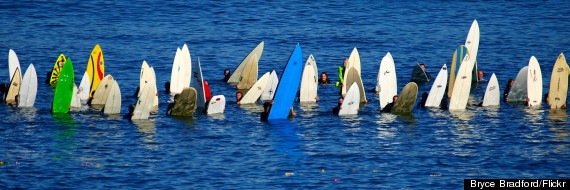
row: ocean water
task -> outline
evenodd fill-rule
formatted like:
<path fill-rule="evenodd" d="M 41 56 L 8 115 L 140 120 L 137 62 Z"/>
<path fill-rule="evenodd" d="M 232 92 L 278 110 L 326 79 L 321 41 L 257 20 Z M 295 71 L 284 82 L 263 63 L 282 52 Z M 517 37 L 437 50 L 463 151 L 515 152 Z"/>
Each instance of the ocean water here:
<path fill-rule="evenodd" d="M 551 111 L 545 107 L 528 108 L 518 103 L 504 103 L 497 108 L 468 107 L 465 111 L 453 112 L 436 109 L 414 109 L 411 115 L 380 114 L 377 95 L 366 93 L 369 101 L 356 116 L 340 117 L 331 115 L 339 94 L 334 85 L 319 86 L 319 102 L 315 104 L 293 104 L 298 116 L 275 124 L 259 121 L 261 104 L 239 106 L 235 105 L 235 88 L 221 81 L 224 69 L 234 69 L 259 42 L 265 41 L 265 48 L 259 64 L 259 76 L 274 69 L 279 75 L 296 43 L 302 46 L 304 59 L 313 53 L 320 72 L 328 72 L 333 81 L 337 80 L 337 68 L 356 46 L 360 52 L 364 85 L 368 90 L 374 87 L 380 60 L 389 51 L 396 62 L 399 91 L 408 82 L 415 63 L 424 63 L 434 78 L 443 64 L 450 64 L 453 51 L 464 42 L 473 20 L 477 18 L 481 33 L 477 60 L 487 79 L 495 72 L 503 91 L 508 78 L 515 78 L 519 69 L 527 65 L 530 56 L 536 56 L 542 68 L 544 94 L 548 91 L 552 68 L 559 53 L 570 53 L 570 1 L 438 1 L 420 2 L 364 1 L 291 1 L 275 2 L 231 1 L 109 1 L 101 2 L 79 1 L 0 1 L 0 52 L 1 83 L 8 83 L 8 49 L 15 49 L 23 69 L 33 62 L 38 74 L 39 86 L 35 108 L 25 109 L 0 106 L 0 188 L 53 189 L 59 188 L 96 189 L 120 188 L 171 189 L 306 189 L 310 188 L 407 189 L 460 189 L 465 178 L 570 178 L 569 118 L 567 110 Z M 121 87 L 124 114 L 136 100 L 132 95 L 137 88 L 141 63 L 144 59 L 155 68 L 160 94 L 159 111 L 147 121 L 129 121 L 118 115 L 106 115 L 90 110 L 54 116 L 49 112 L 54 90 L 42 82 L 61 52 L 73 60 L 78 84 L 85 69 L 90 52 L 95 44 L 100 44 L 105 55 L 106 74 L 112 74 Z M 210 84 L 213 94 L 224 94 L 228 101 L 225 114 L 211 116 L 196 113 L 192 119 L 167 117 L 165 113 L 171 95 L 166 95 L 161 85 L 168 81 L 176 48 L 188 43 L 193 62 L 200 58 L 204 77 Z M 486 86 L 484 82 L 471 89 L 471 103 L 480 102 Z M 429 90 L 431 83 L 420 86 L 420 94 Z"/>

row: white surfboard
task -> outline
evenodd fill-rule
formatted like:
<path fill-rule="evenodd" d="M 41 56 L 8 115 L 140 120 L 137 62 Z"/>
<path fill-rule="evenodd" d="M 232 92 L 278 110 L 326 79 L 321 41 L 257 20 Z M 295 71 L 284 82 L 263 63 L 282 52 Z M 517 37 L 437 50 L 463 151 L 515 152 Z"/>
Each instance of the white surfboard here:
<path fill-rule="evenodd" d="M 15 52 L 11 49 L 9 51 L 9 75 L 10 81 L 13 77 L 15 72 L 20 72 L 19 73 L 20 77 L 21 75 L 21 69 L 19 69 L 17 68 L 21 68 L 19 60 Z M 18 71 L 16 70 L 18 69 Z"/>
<path fill-rule="evenodd" d="M 156 94 L 157 93 L 154 86 L 155 86 L 154 81 L 150 81 L 152 82 L 145 84 L 141 91 L 142 91 L 141 95 L 138 99 L 137 103 L 135 104 L 135 108 L 133 112 L 133 117 L 132 115 L 131 120 L 145 119 L 149 118 L 152 107 L 153 101 Z"/>
<path fill-rule="evenodd" d="M 91 105 L 104 105 L 107 99 L 112 83 L 113 85 L 114 78 L 111 76 L 113 75 L 107 74 L 101 81 L 95 92 L 91 101 Z"/>
<path fill-rule="evenodd" d="M 500 90 L 498 81 L 496 76 L 495 73 L 493 73 L 490 79 L 486 88 L 486 91 L 484 95 L 484 98 L 482 106 L 496 106 L 500 105 Z"/>
<path fill-rule="evenodd" d="M 447 83 L 448 75 L 446 64 L 444 64 L 437 76 L 432 86 L 426 101 L 425 106 L 428 107 L 439 107 L 442 99 L 445 93 Z"/>
<path fill-rule="evenodd" d="M 30 64 L 26 71 L 22 80 L 19 96 L 18 108 L 19 107 L 33 107 L 34 105 L 37 93 L 37 76 L 35 68 L 33 64 Z"/>
<path fill-rule="evenodd" d="M 450 101 L 449 110 L 461 110 L 466 108 L 471 86 L 472 80 L 472 75 L 473 65 L 475 60 L 470 58 L 470 54 L 466 54 L 464 58 L 457 74 Z"/>
<path fill-rule="evenodd" d="M 153 88 L 154 92 L 158 92 L 157 89 L 156 81 L 156 77 L 155 72 L 153 67 L 150 67 L 150 71 L 152 78 L 151 87 Z M 152 111 L 157 111 L 158 109 L 158 93 L 155 93 L 154 99 L 152 105 Z"/>
<path fill-rule="evenodd" d="M 347 90 L 350 87 L 347 87 L 347 84 L 351 84 L 351 82 L 347 82 L 346 79 L 346 77 L 348 74 L 349 69 L 352 67 L 356 69 L 358 72 L 360 76 L 361 72 L 361 66 L 360 57 L 356 47 L 352 50 L 352 51 L 349 57 L 349 59 L 344 71 L 344 83 L 342 89 L 342 93 L 343 95 L 346 94 Z M 361 101 L 363 101 L 362 98 Z"/>
<path fill-rule="evenodd" d="M 103 111 L 104 114 L 119 114 L 121 109 L 121 95 L 120 88 L 117 82 L 118 81 L 113 80 L 110 88 L 109 93 L 104 106 Z"/>
<path fill-rule="evenodd" d="M 349 89 L 345 97 L 344 98 L 343 102 L 339 111 L 339 115 L 353 115 L 358 113 L 358 110 L 360 102 L 360 90 L 358 89 L 358 85 L 354 81 Z"/>
<path fill-rule="evenodd" d="M 264 46 L 264 42 L 263 41 L 259 43 L 257 47 L 252 50 L 242 61 L 238 66 L 233 72 L 227 82 L 228 83 L 237 83 L 239 82 L 241 77 L 242 77 L 242 73 L 245 67 L 245 66 L 253 57 L 255 54 L 257 57 L 257 61 L 255 62 L 258 62 L 262 55 Z"/>
<path fill-rule="evenodd" d="M 508 102 L 525 101 L 527 97 L 528 93 L 527 92 L 527 84 L 528 66 L 524 66 L 519 72 L 507 97 L 508 98 Z"/>
<path fill-rule="evenodd" d="M 254 85 L 243 97 L 240 102 L 242 104 L 246 104 L 255 103 L 264 91 L 270 78 L 270 73 L 268 72 L 264 74 Z"/>
<path fill-rule="evenodd" d="M 480 34 L 478 23 L 477 20 L 474 20 L 471 26 L 468 34 L 466 39 L 465 46 L 469 52 L 469 56 L 473 59 L 473 65 L 474 69 L 477 69 L 477 65 L 476 67 L 477 61 L 478 48 L 479 44 Z M 473 67 L 472 70 L 473 72 Z"/>
<path fill-rule="evenodd" d="M 317 98 L 318 92 L 317 94 L 318 86 L 318 72 L 316 62 L 312 54 L 311 54 L 307 60 L 306 65 L 305 63 L 304 70 L 302 76 L 300 88 L 300 94 L 299 98 L 301 102 L 316 102 L 318 97 Z"/>
<path fill-rule="evenodd" d="M 138 98 L 142 92 L 142 90 L 143 86 L 153 80 L 153 76 L 150 70 L 150 66 L 147 64 L 146 60 L 144 60 L 141 67 L 139 79 L 139 92 L 137 96 Z"/>
<path fill-rule="evenodd" d="M 171 94 L 177 94 L 181 92 L 182 90 L 181 80 L 182 80 L 181 74 L 184 70 L 181 66 L 182 63 L 181 50 L 180 48 L 177 48 L 172 66 L 170 82 L 170 89 Z M 142 83 L 141 86 L 142 88 Z"/>
<path fill-rule="evenodd" d="M 207 114 L 213 114 L 224 113 L 226 101 L 224 95 L 215 95 L 217 96 L 213 96 L 209 103 Z"/>
<path fill-rule="evenodd" d="M 80 92 L 78 88 L 77 89 L 77 85 L 74 84 L 73 95 L 72 94 L 71 107 L 74 108 L 81 108 L 82 102 L 81 104 L 81 100 L 79 94 Z"/>
<path fill-rule="evenodd" d="M 268 101 L 272 100 L 279 82 L 279 78 L 278 78 L 276 73 L 275 70 L 273 70 L 270 75 L 269 80 L 260 98 L 261 101 Z"/>
<path fill-rule="evenodd" d="M 570 68 L 567 63 L 565 57 L 563 53 L 560 53 L 553 67 L 552 73 L 549 86 L 548 101 L 549 105 L 551 109 L 560 109 L 564 106 L 566 106 L 568 93 L 568 82 L 569 78 L 568 77 L 570 72 Z"/>
<path fill-rule="evenodd" d="M 258 60 L 257 55 L 253 55 L 252 59 L 247 63 L 243 69 L 241 76 L 237 85 L 237 89 L 249 89 L 254 85 L 257 80 L 258 72 Z"/>
<path fill-rule="evenodd" d="M 397 95 L 397 80 L 395 66 L 393 58 L 389 52 L 383 57 L 381 62 L 377 79 L 377 89 L 379 97 L 380 107 L 381 111 L 386 105 L 392 101 L 393 96 Z"/>
<path fill-rule="evenodd" d="M 181 84 L 183 89 L 184 88 L 188 87 L 191 85 L 192 67 L 191 54 L 187 45 L 185 44 L 184 44 L 181 50 L 181 62 L 182 60 L 181 66 L 182 70 L 180 74 L 181 79 L 180 80 L 180 84 Z"/>
<path fill-rule="evenodd" d="M 346 84 L 351 84 L 356 83 L 359 88 L 360 101 L 363 102 L 367 101 L 366 100 L 365 90 L 363 84 L 360 74 L 354 67 L 350 67 L 348 74 L 345 77 L 344 82 L 348 83 Z M 346 96 L 346 94 L 341 94 L 344 96 Z M 347 87 L 350 88 L 350 87 L 351 86 Z"/>
<path fill-rule="evenodd" d="M 192 73 L 193 86 L 196 90 L 197 94 L 196 107 L 201 109 L 205 108 L 206 101 L 204 85 L 203 82 L 202 69 L 201 69 L 199 57 L 198 57 L 197 61 L 193 63 L 193 67 L 194 69 Z"/>
<path fill-rule="evenodd" d="M 527 89 L 529 101 L 529 106 L 538 106 L 540 105 L 542 101 L 542 97 L 543 87 L 541 69 L 539 64 L 537 60 L 534 56 L 532 56 L 529 61 L 527 80 Z"/>
<path fill-rule="evenodd" d="M 90 88 L 90 84 L 89 77 L 87 72 L 85 72 L 83 76 L 78 89 L 79 93 L 79 98 L 82 103 L 86 103 L 86 102 L 89 98 Z"/>

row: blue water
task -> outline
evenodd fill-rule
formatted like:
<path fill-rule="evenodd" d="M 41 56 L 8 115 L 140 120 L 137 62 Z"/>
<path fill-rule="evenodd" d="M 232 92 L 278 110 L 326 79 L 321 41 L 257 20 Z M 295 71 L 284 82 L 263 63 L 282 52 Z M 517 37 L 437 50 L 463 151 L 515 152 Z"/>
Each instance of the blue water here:
<path fill-rule="evenodd" d="M 402 116 L 378 112 L 378 97 L 368 92 L 369 102 L 357 116 L 345 117 L 333 116 L 330 111 L 336 105 L 337 89 L 333 85 L 319 86 L 319 104 L 293 104 L 298 116 L 275 125 L 258 121 L 262 105 L 236 107 L 233 88 L 220 80 L 225 68 L 233 69 L 261 41 L 265 41 L 265 49 L 259 64 L 260 75 L 274 69 L 280 74 L 297 42 L 302 46 L 304 59 L 313 53 L 320 71 L 328 72 L 336 80 L 336 69 L 356 46 L 360 52 L 364 85 L 368 89 L 373 88 L 380 60 L 388 51 L 393 55 L 397 69 L 399 91 L 406 84 L 415 63 L 425 63 L 434 78 L 442 64 L 449 64 L 455 47 L 464 43 L 472 21 L 478 19 L 481 32 L 478 62 L 487 79 L 496 72 L 502 91 L 508 79 L 513 78 L 532 56 L 536 56 L 542 67 L 544 92 L 548 91 L 552 67 L 559 53 L 570 53 L 570 1 L 487 1 L 483 2 L 443 1 L 417 2 L 367 1 L 321 1 L 247 2 L 231 1 L 131 1 L 79 2 L 0 1 L 0 54 L 1 82 L 8 82 L 8 49 L 16 50 L 23 68 L 34 62 L 41 83 L 61 52 L 72 59 L 76 70 L 76 80 L 80 81 L 93 45 L 100 44 L 105 52 L 106 74 L 112 74 L 121 86 L 124 114 L 136 100 L 132 96 L 138 84 L 139 70 L 144 59 L 156 70 L 160 93 L 160 110 L 147 121 L 131 122 L 118 115 L 109 116 L 93 111 L 56 115 L 48 113 L 54 92 L 48 85 L 40 84 L 35 109 L 23 109 L 0 106 L 0 188 L 52 189 L 56 188 L 101 189 L 119 188 L 178 189 L 258 189 L 357 188 L 361 189 L 430 188 L 458 189 L 463 187 L 463 178 L 570 178 L 569 121 L 568 111 L 550 111 L 546 107 L 531 109 L 519 104 L 501 104 L 500 108 L 468 107 L 466 111 L 455 113 L 434 109 L 414 109 L 412 115 Z M 170 96 L 162 92 L 162 84 L 169 80 L 175 49 L 185 43 L 189 45 L 193 61 L 200 57 L 204 78 L 209 81 L 213 94 L 222 94 L 229 98 L 225 114 L 214 116 L 196 114 L 194 119 L 177 119 L 164 115 Z M 479 102 L 486 84 L 481 84 L 472 89 L 472 102 Z M 420 87 L 420 94 L 432 87 L 429 83 Z"/>

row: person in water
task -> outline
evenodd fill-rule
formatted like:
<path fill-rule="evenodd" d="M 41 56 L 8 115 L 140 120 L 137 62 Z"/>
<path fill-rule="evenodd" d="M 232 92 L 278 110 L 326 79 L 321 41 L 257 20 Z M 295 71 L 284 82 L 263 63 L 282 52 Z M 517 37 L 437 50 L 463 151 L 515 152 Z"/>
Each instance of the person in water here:
<path fill-rule="evenodd" d="M 484 79 L 483 78 L 484 74 L 483 69 L 482 71 L 481 69 L 477 71 L 477 78 L 479 82 L 484 81 L 486 80 Z"/>
<path fill-rule="evenodd" d="M 344 73 L 346 69 L 346 67 L 348 64 L 349 59 L 347 58 L 345 58 L 344 61 L 343 66 L 339 66 L 338 69 L 339 82 L 336 82 L 336 86 L 338 86 L 342 87 L 344 82 Z"/>
<path fill-rule="evenodd" d="M 513 79 L 509 79 L 507 85 L 507 86 L 504 91 L 503 94 L 503 98 L 504 102 L 508 102 L 508 96 L 515 81 Z"/>
<path fill-rule="evenodd" d="M 335 115 L 339 115 L 340 110 L 342 109 L 342 104 L 344 99 L 345 98 L 341 97 L 338 99 L 338 103 L 337 106 L 332 109 L 333 114 Z"/>
<path fill-rule="evenodd" d="M 0 95 L 1 95 L 0 97 L 2 97 L 2 100 L 5 100 L 5 96 L 6 96 L 9 89 L 9 84 L 3 83 L 4 84 L 0 84 Z"/>
<path fill-rule="evenodd" d="M 425 64 L 419 64 L 420 68 L 423 70 L 426 75 L 428 83 L 430 80 L 431 82 L 431 75 L 426 70 Z"/>
<path fill-rule="evenodd" d="M 177 95 L 174 95 L 173 100 L 173 102 L 168 105 L 166 113 L 167 115 L 171 115 L 175 104 L 179 98 L 179 94 L 175 94 Z"/>
<path fill-rule="evenodd" d="M 419 108 L 424 108 L 427 101 L 428 95 L 428 93 L 426 92 L 424 92 L 421 97 L 421 99 L 417 106 Z"/>
<path fill-rule="evenodd" d="M 241 91 L 237 91 L 235 97 L 236 95 L 236 102 L 238 105 L 242 103 L 240 102 L 243 97 L 243 93 Z"/>
<path fill-rule="evenodd" d="M 400 96 L 396 95 L 394 96 L 393 97 L 393 102 L 390 103 L 385 106 L 382 110 L 382 112 L 391 112 L 392 109 L 394 105 L 397 101 L 399 97 Z"/>
<path fill-rule="evenodd" d="M 445 110 L 449 109 L 448 108 L 448 102 L 446 98 L 445 97 L 441 100 L 441 104 L 440 109 Z"/>
<path fill-rule="evenodd" d="M 327 73 L 326 72 L 322 72 L 320 75 L 319 81 L 318 79 L 319 84 L 325 85 L 326 84 L 331 84 L 332 82 L 329 78 Z"/>
<path fill-rule="evenodd" d="M 263 106 L 264 110 L 260 115 L 260 119 L 263 121 L 268 121 L 269 112 L 273 103 L 273 100 L 269 101 L 271 102 L 265 102 Z"/>
<path fill-rule="evenodd" d="M 165 91 L 167 94 L 171 94 L 170 86 L 170 82 L 166 82 L 164 85 L 165 89 Z M 138 95 L 138 92 L 137 93 Z"/>
<path fill-rule="evenodd" d="M 129 113 L 127 113 L 124 117 L 124 118 L 129 119 L 133 118 L 131 117 L 134 116 L 135 104 L 133 104 L 129 106 Z"/>
<path fill-rule="evenodd" d="M 224 72 L 224 78 L 222 80 L 225 82 L 227 82 L 229 79 L 231 75 L 231 71 L 229 69 L 225 69 Z"/>

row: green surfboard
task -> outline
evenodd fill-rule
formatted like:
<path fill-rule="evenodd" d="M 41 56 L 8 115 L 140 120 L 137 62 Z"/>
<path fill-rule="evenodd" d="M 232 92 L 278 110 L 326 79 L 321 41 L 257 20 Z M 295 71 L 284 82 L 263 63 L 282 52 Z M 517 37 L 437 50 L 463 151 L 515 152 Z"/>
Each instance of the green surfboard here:
<path fill-rule="evenodd" d="M 192 87 L 187 87 L 183 89 L 183 90 L 178 96 L 171 113 L 172 116 L 180 116 L 191 117 L 195 111 L 196 110 L 197 92 L 194 87 L 193 89 Z"/>
<path fill-rule="evenodd" d="M 391 113 L 410 113 L 412 110 L 416 101 L 418 92 L 418 87 L 416 83 L 414 82 L 409 82 L 404 88 L 399 96 L 398 100 L 397 101 L 391 111 Z"/>
<path fill-rule="evenodd" d="M 71 59 L 67 59 L 60 73 L 54 94 L 53 102 L 52 107 L 52 113 L 68 113 L 70 109 L 73 92 L 74 86 L 74 69 L 72 64 Z"/>

